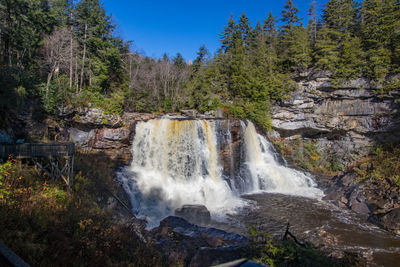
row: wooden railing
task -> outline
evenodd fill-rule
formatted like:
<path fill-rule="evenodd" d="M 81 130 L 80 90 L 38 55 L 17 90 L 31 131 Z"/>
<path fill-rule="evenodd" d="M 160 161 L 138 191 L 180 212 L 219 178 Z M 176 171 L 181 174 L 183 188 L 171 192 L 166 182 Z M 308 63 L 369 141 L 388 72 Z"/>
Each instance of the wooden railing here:
<path fill-rule="evenodd" d="M 53 157 L 70 157 L 74 155 L 75 146 L 71 141 L 67 143 L 36 143 L 14 144 L 0 144 L 0 158 L 6 158 L 12 156 L 15 158 L 30 158 Z"/>
<path fill-rule="evenodd" d="M 39 169 L 55 182 L 61 178 L 66 183 L 68 187 L 71 187 L 73 183 L 74 173 L 74 159 L 75 145 L 71 142 L 66 143 L 36 143 L 14 144 L 0 144 L 0 159 L 4 160 L 10 157 L 17 159 L 26 159 L 34 163 L 37 169 Z"/>

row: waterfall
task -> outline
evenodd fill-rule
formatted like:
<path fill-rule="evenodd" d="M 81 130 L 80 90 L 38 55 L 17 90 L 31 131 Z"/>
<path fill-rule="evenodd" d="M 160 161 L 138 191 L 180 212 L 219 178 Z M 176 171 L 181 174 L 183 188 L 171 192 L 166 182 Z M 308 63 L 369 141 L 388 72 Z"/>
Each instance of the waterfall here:
<path fill-rule="evenodd" d="M 277 158 L 274 153 L 276 153 L 271 144 L 265 137 L 257 133 L 254 126 L 251 122 L 247 122 L 244 132 L 244 143 L 245 155 L 246 155 L 244 164 L 246 167 L 248 179 L 252 187 L 250 191 L 253 192 L 262 191 L 287 194 L 304 196 L 309 197 L 322 197 L 322 191 L 316 188 L 316 184 L 311 177 L 299 171 L 287 167 L 278 163 Z"/>
<path fill-rule="evenodd" d="M 310 197 L 319 197 L 323 193 L 315 185 L 312 179 L 304 174 L 281 165 L 276 161 L 271 150 L 271 144 L 262 136 L 258 134 L 251 122 L 242 123 L 242 147 L 243 161 L 240 165 L 240 171 L 234 171 L 232 140 L 229 120 L 227 130 L 221 131 L 221 122 L 210 120 L 183 120 L 164 118 L 137 123 L 132 148 L 133 161 L 131 165 L 123 170 L 119 176 L 125 189 L 131 197 L 132 206 L 136 215 L 147 220 L 150 226 L 155 226 L 163 218 L 174 213 L 175 209 L 185 204 L 198 204 L 205 205 L 210 211 L 214 218 L 234 211 L 245 203 L 240 197 L 240 193 L 248 193 L 262 191 L 302 195 Z M 220 146 L 219 142 L 227 142 L 230 170 L 227 174 L 231 177 L 224 177 L 219 153 Z M 240 180 L 240 184 L 229 182 L 234 180 Z"/>
<path fill-rule="evenodd" d="M 132 146 L 133 160 L 129 169 L 123 173 L 122 178 L 125 188 L 131 196 L 135 213 L 146 218 L 152 224 L 156 224 L 160 218 L 173 214 L 175 209 L 180 207 L 184 204 L 201 204 L 206 206 L 213 215 L 223 214 L 240 205 L 242 201 L 234 195 L 226 181 L 222 178 L 220 165 L 218 161 L 217 145 L 215 133 L 215 122 L 204 120 L 183 120 L 158 119 L 145 122 L 139 122 L 136 127 L 136 134 Z"/>

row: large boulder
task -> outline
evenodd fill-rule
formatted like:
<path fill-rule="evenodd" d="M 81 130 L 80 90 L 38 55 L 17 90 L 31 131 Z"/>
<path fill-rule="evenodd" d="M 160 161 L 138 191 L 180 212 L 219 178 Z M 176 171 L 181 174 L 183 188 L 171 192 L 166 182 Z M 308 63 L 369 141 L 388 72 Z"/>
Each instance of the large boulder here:
<path fill-rule="evenodd" d="M 210 222 L 211 218 L 210 213 L 205 205 L 183 205 L 182 207 L 175 210 L 175 216 L 181 217 L 187 220 L 192 223 L 203 224 L 207 224 Z"/>
<path fill-rule="evenodd" d="M 389 230 L 392 231 L 397 234 L 400 235 L 400 208 L 397 208 L 392 210 L 383 216 L 381 221 L 384 227 Z"/>

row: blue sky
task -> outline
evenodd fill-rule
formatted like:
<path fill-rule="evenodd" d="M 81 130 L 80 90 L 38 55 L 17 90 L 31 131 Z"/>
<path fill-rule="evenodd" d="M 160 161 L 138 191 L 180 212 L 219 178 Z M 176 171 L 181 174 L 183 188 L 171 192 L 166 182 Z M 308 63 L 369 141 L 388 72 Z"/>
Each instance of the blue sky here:
<path fill-rule="evenodd" d="M 171 0 L 167 1 L 155 0 L 129 0 L 125 1 L 111 0 L 103 0 L 104 6 L 109 14 L 113 14 L 113 22 L 118 25 L 117 32 L 124 40 L 132 40 L 134 44 L 134 49 L 151 57 L 161 57 L 165 51 L 171 57 L 175 56 L 177 52 L 181 53 L 186 60 L 192 60 L 196 57 L 196 53 L 201 45 L 205 44 L 211 53 L 216 52 L 220 44 L 218 35 L 226 24 L 231 13 L 237 19 L 244 11 L 254 26 L 257 20 L 264 20 L 271 10 L 273 15 L 279 17 L 286 0 L 261 1 L 251 0 L 209 0 L 195 1 Z M 306 13 L 310 6 L 311 0 L 294 0 L 295 5 L 299 8 L 301 18 L 307 18 Z M 320 8 L 327 0 L 319 0 L 318 4 Z"/>

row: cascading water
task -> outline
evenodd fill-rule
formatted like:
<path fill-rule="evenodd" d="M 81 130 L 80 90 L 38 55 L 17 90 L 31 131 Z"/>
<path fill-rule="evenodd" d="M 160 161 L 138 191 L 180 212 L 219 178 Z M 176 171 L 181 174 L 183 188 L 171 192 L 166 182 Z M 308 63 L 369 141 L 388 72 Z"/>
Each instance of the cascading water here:
<path fill-rule="evenodd" d="M 248 191 L 253 192 L 262 191 L 287 194 L 309 197 L 322 197 L 323 195 L 322 191 L 317 188 L 315 183 L 310 177 L 299 171 L 287 167 L 283 165 L 279 164 L 274 154 L 274 150 L 271 143 L 264 137 L 256 132 L 254 125 L 250 122 L 248 122 L 246 127 L 242 121 L 242 126 L 244 129 L 244 144 L 245 154 L 244 171 L 242 171 L 242 175 L 246 177 L 247 183 L 250 188 Z"/>
<path fill-rule="evenodd" d="M 278 164 L 271 150 L 271 144 L 262 136 L 257 134 L 252 122 L 242 123 L 242 141 L 241 150 L 244 160 L 240 165 L 240 171 L 235 173 L 233 169 L 232 140 L 229 124 L 228 133 L 220 130 L 220 121 L 206 120 L 183 120 L 164 118 L 138 123 L 132 149 L 133 159 L 131 166 L 120 173 L 120 177 L 126 191 L 130 194 L 135 213 L 140 217 L 145 218 L 149 221 L 149 226 L 155 226 L 163 218 L 174 213 L 175 209 L 180 207 L 184 204 L 198 204 L 205 205 L 210 211 L 214 218 L 233 211 L 245 203 L 238 194 L 262 191 L 300 195 L 310 197 L 321 197 L 323 192 L 316 188 L 315 184 L 311 178 L 302 173 Z M 228 144 L 231 169 L 227 177 L 223 173 L 219 157 L 219 145 L 218 140 L 225 140 Z M 229 182 L 230 180 L 241 181 L 240 183 Z"/>

